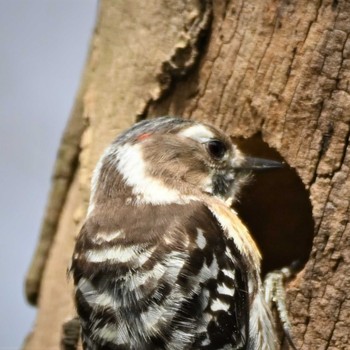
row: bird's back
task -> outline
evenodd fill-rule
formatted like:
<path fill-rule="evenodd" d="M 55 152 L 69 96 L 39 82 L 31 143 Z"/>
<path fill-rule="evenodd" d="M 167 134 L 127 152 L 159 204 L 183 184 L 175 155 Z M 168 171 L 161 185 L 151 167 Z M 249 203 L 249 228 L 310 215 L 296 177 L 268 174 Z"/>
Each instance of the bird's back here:
<path fill-rule="evenodd" d="M 192 201 L 186 204 L 180 204 L 127 206 L 114 204 L 115 215 L 110 215 L 108 220 L 104 217 L 105 211 L 96 209 L 88 218 L 79 235 L 73 259 L 73 270 L 76 287 L 76 304 L 81 321 L 85 349 L 243 349 L 248 342 L 249 322 L 249 300 L 245 262 L 232 240 L 228 238 L 212 212 L 200 201 Z"/>

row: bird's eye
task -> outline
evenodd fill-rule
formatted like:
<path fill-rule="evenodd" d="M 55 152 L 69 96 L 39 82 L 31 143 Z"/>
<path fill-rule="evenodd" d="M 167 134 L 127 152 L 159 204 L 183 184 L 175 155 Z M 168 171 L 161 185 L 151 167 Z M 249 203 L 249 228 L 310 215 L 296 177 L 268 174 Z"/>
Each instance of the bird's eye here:
<path fill-rule="evenodd" d="M 207 144 L 207 149 L 209 153 L 213 158 L 218 159 L 222 159 L 225 154 L 227 150 L 225 143 L 219 140 L 210 140 Z"/>

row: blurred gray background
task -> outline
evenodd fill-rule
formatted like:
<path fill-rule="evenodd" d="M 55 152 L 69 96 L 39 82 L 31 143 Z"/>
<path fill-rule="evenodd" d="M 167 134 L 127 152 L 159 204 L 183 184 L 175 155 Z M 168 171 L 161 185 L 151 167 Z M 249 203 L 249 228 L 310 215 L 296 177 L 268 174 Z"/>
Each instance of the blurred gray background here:
<path fill-rule="evenodd" d="M 0 292 L 0 349 L 19 349 L 25 337 L 34 323 L 36 310 L 32 307 L 28 306 L 24 298 L 23 287 L 24 277 L 29 265 L 36 243 L 50 185 L 50 178 L 61 135 L 72 107 L 87 53 L 89 40 L 94 26 L 98 5 L 96 0 L 0 0 L 0 235 L 1 239 L 0 268 L 1 285 Z"/>

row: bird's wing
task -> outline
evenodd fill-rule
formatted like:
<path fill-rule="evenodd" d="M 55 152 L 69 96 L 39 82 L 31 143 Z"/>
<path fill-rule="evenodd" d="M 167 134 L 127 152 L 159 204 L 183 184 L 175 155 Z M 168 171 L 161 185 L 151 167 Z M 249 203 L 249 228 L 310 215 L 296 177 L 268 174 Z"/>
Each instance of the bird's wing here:
<path fill-rule="evenodd" d="M 249 303 L 247 275 L 245 263 L 232 238 L 227 236 L 217 218 L 207 206 L 199 202 L 184 205 L 172 205 L 134 208 L 132 218 L 125 213 L 119 212 L 118 219 L 109 220 L 107 226 L 102 218 L 94 217 L 87 220 L 78 238 L 74 254 L 72 267 L 76 288 L 77 307 L 87 348 L 93 348 L 92 344 L 101 344 L 106 348 L 165 349 L 221 349 L 227 345 L 234 349 L 244 349 L 248 337 Z"/>
<path fill-rule="evenodd" d="M 237 261 L 244 264 L 246 269 L 244 275 L 248 278 L 249 292 L 249 336 L 245 346 L 249 349 L 273 350 L 280 348 L 276 336 L 276 332 L 271 311 L 268 305 L 264 300 L 263 287 L 260 276 L 260 265 L 261 255 L 255 243 L 247 229 L 240 220 L 233 210 L 229 208 L 220 200 L 213 198 L 209 201 L 208 206 L 220 224 L 232 245 L 232 249 L 236 249 L 234 256 L 240 257 Z"/>

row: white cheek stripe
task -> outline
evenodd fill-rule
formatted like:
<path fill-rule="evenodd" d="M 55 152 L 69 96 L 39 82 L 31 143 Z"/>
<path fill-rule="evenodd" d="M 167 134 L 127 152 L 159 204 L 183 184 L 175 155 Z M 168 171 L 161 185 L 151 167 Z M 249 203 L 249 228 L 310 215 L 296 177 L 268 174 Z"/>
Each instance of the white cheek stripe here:
<path fill-rule="evenodd" d="M 141 145 L 138 144 L 134 145 L 127 144 L 120 147 L 117 152 L 118 156 L 117 168 L 125 180 L 126 184 L 133 188 L 133 192 L 137 197 L 139 202 L 156 204 L 183 203 L 187 203 L 195 198 L 188 196 L 181 196 L 178 191 L 167 187 L 159 180 L 147 175 L 145 167 L 145 162 L 143 159 Z"/>

